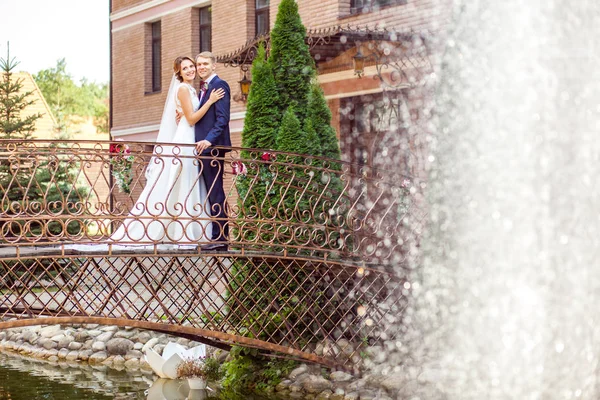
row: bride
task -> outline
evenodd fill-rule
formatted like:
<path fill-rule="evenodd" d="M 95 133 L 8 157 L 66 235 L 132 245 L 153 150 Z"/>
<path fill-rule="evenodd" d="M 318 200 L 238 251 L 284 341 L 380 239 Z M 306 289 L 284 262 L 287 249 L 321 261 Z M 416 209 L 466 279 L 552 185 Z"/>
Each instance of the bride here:
<path fill-rule="evenodd" d="M 125 245 L 135 244 L 150 245 L 165 243 L 177 245 L 192 245 L 208 241 L 211 237 L 210 206 L 205 185 L 195 152 L 195 137 L 194 126 L 204 115 L 212 104 L 216 102 L 225 95 L 222 89 L 212 91 L 207 102 L 200 109 L 198 96 L 192 84 L 196 74 L 196 65 L 190 57 L 178 57 L 174 62 L 174 75 L 168 94 L 153 155 L 146 170 L 147 182 L 129 215 L 118 229 L 110 237 L 110 242 Z M 184 115 L 179 124 L 176 123 L 176 110 Z"/>

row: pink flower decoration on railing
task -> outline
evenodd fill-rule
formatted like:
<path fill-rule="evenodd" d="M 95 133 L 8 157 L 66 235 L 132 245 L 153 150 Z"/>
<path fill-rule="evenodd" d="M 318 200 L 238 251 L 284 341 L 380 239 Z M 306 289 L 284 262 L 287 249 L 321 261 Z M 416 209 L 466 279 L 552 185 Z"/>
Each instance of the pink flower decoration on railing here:
<path fill-rule="evenodd" d="M 275 160 L 276 158 L 277 157 L 273 154 L 269 152 L 264 152 L 261 156 L 261 158 L 263 161 L 270 162 Z"/>
<path fill-rule="evenodd" d="M 110 164 L 112 165 L 112 174 L 115 180 L 115 184 L 121 192 L 130 193 L 131 191 L 130 185 L 133 181 L 133 172 L 132 170 L 134 161 L 134 157 L 131 153 L 131 149 L 127 144 L 111 143 L 109 147 L 109 151 L 111 154 Z"/>
<path fill-rule="evenodd" d="M 131 152 L 130 148 L 127 144 L 111 143 L 109 148 L 109 152 L 115 154 L 130 154 Z"/>
<path fill-rule="evenodd" d="M 244 163 L 240 161 L 234 161 L 231 163 L 232 167 L 232 174 L 236 176 L 238 175 L 245 176 L 247 173 L 247 169 Z"/>

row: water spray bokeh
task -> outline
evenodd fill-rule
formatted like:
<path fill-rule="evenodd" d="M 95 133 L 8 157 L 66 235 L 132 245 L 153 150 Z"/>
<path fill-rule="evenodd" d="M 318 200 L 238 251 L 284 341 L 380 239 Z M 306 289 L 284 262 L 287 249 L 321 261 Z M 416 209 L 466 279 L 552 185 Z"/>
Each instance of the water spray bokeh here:
<path fill-rule="evenodd" d="M 388 348 L 396 349 L 378 369 L 407 378 L 400 398 L 447 399 L 596 399 L 600 393 L 598 363 L 600 359 L 600 199 L 597 178 L 600 174 L 600 41 L 600 4 L 593 0 L 570 2 L 531 0 L 461 0 L 452 3 L 453 11 L 447 34 L 440 39 L 436 72 L 435 115 L 430 140 L 430 172 L 425 193 L 430 218 L 414 262 L 414 302 L 407 312 L 412 316 L 402 343 L 388 344 Z"/>

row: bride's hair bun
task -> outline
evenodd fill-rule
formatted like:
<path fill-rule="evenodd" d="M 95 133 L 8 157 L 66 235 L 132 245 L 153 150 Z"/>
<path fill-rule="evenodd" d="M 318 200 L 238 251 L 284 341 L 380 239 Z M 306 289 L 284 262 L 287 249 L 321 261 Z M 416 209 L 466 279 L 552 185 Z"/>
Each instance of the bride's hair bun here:
<path fill-rule="evenodd" d="M 191 61 L 195 66 L 195 62 L 190 57 L 186 56 L 180 56 L 175 59 L 173 67 L 174 71 L 174 73 L 179 82 L 183 82 L 183 78 L 181 74 L 181 65 L 184 60 L 188 60 Z"/>

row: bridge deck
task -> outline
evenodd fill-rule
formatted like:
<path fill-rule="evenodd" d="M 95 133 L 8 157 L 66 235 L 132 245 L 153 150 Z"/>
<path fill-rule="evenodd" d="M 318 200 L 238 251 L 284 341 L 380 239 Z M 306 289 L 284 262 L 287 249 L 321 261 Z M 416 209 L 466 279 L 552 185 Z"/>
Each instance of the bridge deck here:
<path fill-rule="evenodd" d="M 404 176 L 388 179 L 372 169 L 317 157 L 271 152 L 265 159 L 263 150 L 233 149 L 225 160 L 226 201 L 230 248 L 228 252 L 207 252 L 195 245 L 179 245 L 184 242 L 199 243 L 209 239 L 180 240 L 170 235 L 170 225 L 201 227 L 216 220 L 209 216 L 200 217 L 177 202 L 172 214 L 152 214 L 160 204 L 146 204 L 137 200 L 146 183 L 143 173 L 151 155 L 165 164 L 180 162 L 181 156 L 160 154 L 161 143 L 149 154 L 144 143 L 130 143 L 127 159 L 133 175 L 129 193 L 118 189 L 111 174 L 115 162 L 123 163 L 123 155 L 108 152 L 108 143 L 91 143 L 0 140 L 0 163 L 12 178 L 0 183 L 3 195 L 0 199 L 0 328 L 47 323 L 96 323 L 134 326 L 196 338 L 221 347 L 237 343 L 329 365 L 360 365 L 362 352 L 367 343 L 394 339 L 398 335 L 411 286 L 402 268 L 420 230 L 423 214 L 418 212 L 418 203 Z M 150 224 L 163 224 L 165 234 L 149 245 L 139 245 L 128 230 L 136 224 L 146 227 Z M 122 225 L 126 236 L 118 245 L 104 242 Z M 246 172 L 240 176 L 231 165 L 243 163 Z M 157 189 L 170 194 L 170 187 Z M 139 216 L 131 210 L 144 210 Z"/>

